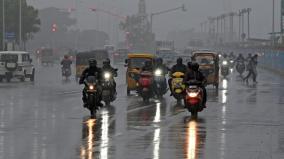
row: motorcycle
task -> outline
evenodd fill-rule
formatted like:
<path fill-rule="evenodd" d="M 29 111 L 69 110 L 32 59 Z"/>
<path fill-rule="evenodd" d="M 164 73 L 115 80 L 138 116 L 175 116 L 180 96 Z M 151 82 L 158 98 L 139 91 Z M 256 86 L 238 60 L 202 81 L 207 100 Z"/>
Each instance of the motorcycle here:
<path fill-rule="evenodd" d="M 106 72 L 108 71 L 104 72 L 103 71 L 102 87 L 102 99 L 105 103 L 106 106 L 109 106 L 111 102 L 113 102 L 116 98 L 116 94 L 117 94 L 114 88 L 115 86 L 114 87 L 114 82 L 115 82 L 113 77 L 115 76 L 110 72 Z"/>
<path fill-rule="evenodd" d="M 234 68 L 235 62 L 233 58 L 230 58 L 229 62 L 229 66 L 230 68 Z"/>
<path fill-rule="evenodd" d="M 221 68 L 221 75 L 225 78 L 227 78 L 225 77 L 229 75 L 229 70 L 228 61 L 224 60 L 222 63 Z"/>
<path fill-rule="evenodd" d="M 166 78 L 164 72 L 160 69 L 159 68 L 154 71 L 154 81 L 153 86 L 154 90 L 153 88 L 155 94 L 159 99 L 163 97 L 163 95 L 167 93 L 167 85 Z"/>
<path fill-rule="evenodd" d="M 237 72 L 240 74 L 241 77 L 244 72 L 245 70 L 246 65 L 245 67 L 245 62 L 243 61 L 238 61 L 236 67 Z"/>
<path fill-rule="evenodd" d="M 99 108 L 100 107 L 96 104 L 99 102 L 99 93 L 100 93 L 97 86 L 98 81 L 97 80 L 95 77 L 96 76 L 90 76 L 84 81 L 85 87 L 84 89 L 86 94 L 87 100 L 87 107 L 90 111 L 91 116 L 94 117 L 96 113 L 96 112 Z"/>
<path fill-rule="evenodd" d="M 145 103 L 148 103 L 150 98 L 153 96 L 152 83 L 152 76 L 153 76 L 151 72 L 145 71 L 144 71 L 140 73 L 140 77 L 138 82 L 139 88 L 139 93 Z"/>
<path fill-rule="evenodd" d="M 62 67 L 62 76 L 65 77 L 66 81 L 71 75 L 71 68 L 65 67 L 66 68 Z"/>
<path fill-rule="evenodd" d="M 172 88 L 171 88 L 173 96 L 177 101 L 177 104 L 181 104 L 182 99 L 184 98 L 184 94 L 185 86 L 183 83 L 184 73 L 180 72 L 176 72 L 172 74 L 172 79 L 171 84 Z"/>
<path fill-rule="evenodd" d="M 200 89 L 201 82 L 197 81 L 190 81 L 186 83 L 187 87 L 186 90 L 185 103 L 185 107 L 189 110 L 187 111 L 191 112 L 192 117 L 196 118 L 198 116 L 198 112 L 201 112 L 203 109 L 203 92 L 201 88 Z"/>

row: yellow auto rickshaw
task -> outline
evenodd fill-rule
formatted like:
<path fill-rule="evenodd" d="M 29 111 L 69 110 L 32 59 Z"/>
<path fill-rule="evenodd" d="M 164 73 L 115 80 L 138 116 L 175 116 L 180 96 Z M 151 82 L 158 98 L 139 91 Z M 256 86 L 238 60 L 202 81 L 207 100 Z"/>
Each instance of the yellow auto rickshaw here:
<path fill-rule="evenodd" d="M 89 65 L 89 59 L 93 59 L 92 58 L 97 60 L 97 64 L 99 68 L 100 67 L 102 66 L 102 61 L 108 58 L 108 52 L 105 50 L 92 50 L 94 51 L 81 52 L 77 54 L 76 55 L 76 73 L 75 77 L 77 82 L 82 73 Z"/>
<path fill-rule="evenodd" d="M 200 70 L 206 78 L 207 80 L 207 85 L 212 85 L 216 87 L 217 90 L 219 86 L 219 57 L 217 53 L 216 52 L 206 51 L 195 51 L 197 52 L 193 52 L 192 60 L 198 63 L 200 66 L 199 68 Z"/>
<path fill-rule="evenodd" d="M 141 71 L 141 69 L 144 65 L 146 61 L 152 61 L 150 62 L 154 63 L 155 56 L 153 54 L 147 53 L 141 53 L 137 54 L 131 53 L 133 54 L 128 54 L 128 57 L 125 62 L 126 62 L 126 65 L 125 65 L 127 68 L 126 74 L 127 90 L 127 95 L 130 95 L 130 92 L 134 90 L 136 91 L 138 87 L 137 82 L 139 79 L 139 75 Z"/>

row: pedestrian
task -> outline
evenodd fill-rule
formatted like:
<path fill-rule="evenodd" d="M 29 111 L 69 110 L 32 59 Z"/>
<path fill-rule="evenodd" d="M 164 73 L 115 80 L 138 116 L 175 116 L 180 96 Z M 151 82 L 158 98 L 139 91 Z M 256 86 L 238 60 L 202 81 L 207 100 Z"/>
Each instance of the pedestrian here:
<path fill-rule="evenodd" d="M 254 83 L 257 83 L 256 79 L 257 77 L 257 70 L 256 68 L 258 63 L 257 60 L 258 55 L 255 55 L 249 59 L 247 66 L 248 75 L 244 78 L 243 77 L 244 82 L 245 80 L 247 84 L 249 79 L 251 76 L 252 78 Z"/>

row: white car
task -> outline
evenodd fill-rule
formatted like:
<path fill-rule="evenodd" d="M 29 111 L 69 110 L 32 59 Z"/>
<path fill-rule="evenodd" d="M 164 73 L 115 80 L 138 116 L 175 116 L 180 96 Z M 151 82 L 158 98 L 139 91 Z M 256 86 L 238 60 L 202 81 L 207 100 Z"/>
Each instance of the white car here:
<path fill-rule="evenodd" d="M 7 82 L 11 82 L 9 81 L 13 78 L 17 78 L 21 80 L 19 81 L 25 81 L 26 77 L 30 79 L 30 81 L 34 81 L 35 73 L 35 69 L 32 63 L 32 60 L 30 56 L 30 53 L 22 51 L 3 51 L 1 52 L 0 53 L 0 82 L 2 82 L 4 78 L 5 78 Z"/>

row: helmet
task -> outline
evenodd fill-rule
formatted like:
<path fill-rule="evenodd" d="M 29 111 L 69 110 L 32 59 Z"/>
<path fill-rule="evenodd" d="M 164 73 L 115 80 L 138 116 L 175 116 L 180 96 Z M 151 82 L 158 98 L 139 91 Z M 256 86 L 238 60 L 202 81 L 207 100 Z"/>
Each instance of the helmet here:
<path fill-rule="evenodd" d="M 182 58 L 179 57 L 177 60 L 177 64 L 182 64 L 183 62 Z"/>
<path fill-rule="evenodd" d="M 187 65 L 189 69 L 192 69 L 192 62 L 188 62 Z"/>
<path fill-rule="evenodd" d="M 145 66 L 151 66 L 151 61 L 147 60 L 146 62 L 145 60 Z"/>
<path fill-rule="evenodd" d="M 198 71 L 199 69 L 199 64 L 197 63 L 192 63 L 192 65 L 191 66 L 193 71 Z"/>
<path fill-rule="evenodd" d="M 162 64 L 163 63 L 163 59 L 161 58 L 157 58 L 156 61 L 157 64 Z"/>
<path fill-rule="evenodd" d="M 110 65 L 110 59 L 108 58 L 103 61 L 103 65 Z"/>
<path fill-rule="evenodd" d="M 92 67 L 96 67 L 97 65 L 97 61 L 96 60 L 92 58 L 93 59 L 89 59 L 89 66 Z"/>

